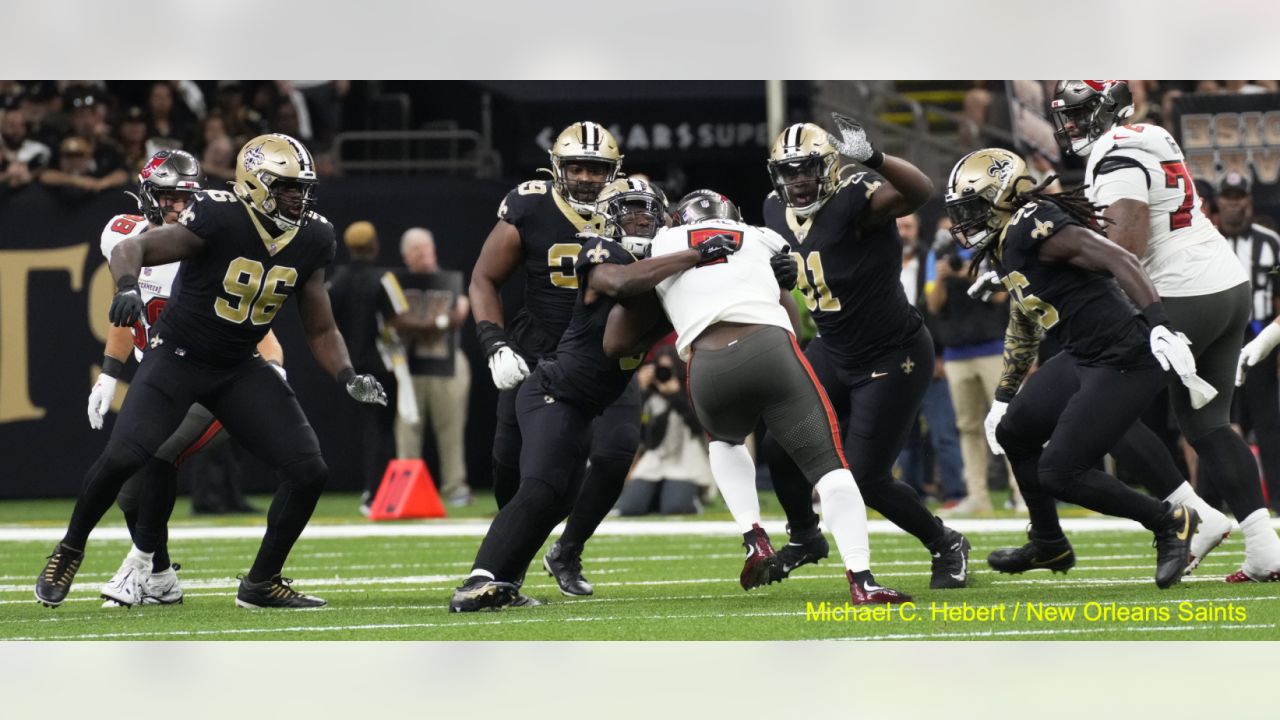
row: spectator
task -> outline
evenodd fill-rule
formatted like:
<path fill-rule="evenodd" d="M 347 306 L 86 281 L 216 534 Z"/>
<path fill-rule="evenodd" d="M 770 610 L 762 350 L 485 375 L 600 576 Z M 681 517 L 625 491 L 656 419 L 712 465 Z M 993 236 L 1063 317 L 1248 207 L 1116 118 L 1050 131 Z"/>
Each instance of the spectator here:
<path fill-rule="evenodd" d="M 406 316 L 409 306 L 395 275 L 372 264 L 378 257 L 378 241 L 375 227 L 367 221 L 357 221 L 344 231 L 344 242 L 351 256 L 351 262 L 337 269 L 330 280 L 328 289 L 336 322 L 347 345 L 352 366 L 357 373 L 373 375 L 385 387 L 390 387 L 392 362 L 383 357 L 384 334 L 388 328 L 419 329 Z M 361 499 L 360 510 L 367 515 L 387 462 L 392 455 L 387 448 L 392 433 L 393 409 L 377 404 L 363 404 L 360 409 L 362 468 L 365 491 Z"/>
<path fill-rule="evenodd" d="M 149 150 L 147 140 L 147 125 L 145 116 L 141 108 L 137 106 L 131 106 L 122 115 L 117 135 L 122 154 L 124 166 L 128 169 L 140 168 L 154 153 Z"/>
<path fill-rule="evenodd" d="M 191 133 L 190 121 L 175 104 L 175 91 L 168 81 L 158 81 L 151 86 L 148 98 L 147 111 L 149 145 L 157 149 L 168 148 L 182 148 L 189 144 Z"/>
<path fill-rule="evenodd" d="M 319 153 L 326 153 L 332 146 L 334 137 L 341 125 L 341 114 L 342 102 L 350 89 L 350 81 L 345 80 L 331 81 L 296 81 L 290 81 L 292 87 L 302 95 L 311 121 L 314 138 L 313 148 Z"/>
<path fill-rule="evenodd" d="M 226 126 L 226 132 L 231 137 L 233 146 L 238 148 L 249 139 L 267 131 L 267 125 L 260 113 L 245 105 L 242 85 L 238 82 L 233 81 L 220 85 L 217 97 L 217 112 L 221 115 Z"/>
<path fill-rule="evenodd" d="M 1280 298 L 1276 292 L 1277 277 L 1270 272 L 1280 261 L 1280 236 L 1255 222 L 1250 178 L 1235 172 L 1225 174 L 1218 189 L 1219 229 L 1234 249 L 1251 280 L 1254 300 L 1253 317 L 1244 340 L 1252 340 L 1280 311 Z M 1272 507 L 1280 510 L 1280 385 L 1277 381 L 1279 349 L 1274 351 L 1247 371 L 1244 391 L 1235 393 L 1233 400 L 1233 418 L 1247 438 L 1251 431 L 1259 451 L 1265 488 Z"/>
<path fill-rule="evenodd" d="M 28 137 L 26 123 L 21 112 L 15 108 L 0 112 L 0 185 L 5 191 L 24 187 L 37 177 L 49 163 L 51 152 L 49 147 Z"/>
<path fill-rule="evenodd" d="M 229 134 L 225 119 L 220 111 L 215 110 L 206 117 L 201 126 L 201 164 L 207 176 L 213 181 L 233 181 L 235 173 L 234 161 L 238 145 L 234 141 Z"/>
<path fill-rule="evenodd" d="M 926 476 L 931 475 L 922 460 L 928 455 L 922 441 L 927 438 L 939 471 L 938 494 L 946 509 L 954 508 L 966 495 L 959 439 L 956 428 L 956 420 L 943 359 L 938 348 L 932 379 L 922 403 L 915 431 L 897 462 L 902 479 L 923 494 Z M 897 226 L 903 245 L 903 270 L 901 278 L 908 300 L 919 308 L 924 306 L 926 268 L 923 258 L 927 251 L 919 238 L 919 217 L 915 213 L 897 219 Z M 935 320 L 925 312 L 932 332 Z"/>
<path fill-rule="evenodd" d="M 40 174 L 39 181 L 46 186 L 60 188 L 66 197 L 76 198 L 124 186 L 130 178 L 124 167 L 119 149 L 109 142 L 98 143 L 72 134 L 60 143 L 58 155 L 52 166 Z"/>
<path fill-rule="evenodd" d="M 1200 199 L 1200 209 L 1211 222 L 1216 226 L 1218 225 L 1218 209 L 1216 199 L 1216 191 L 1212 184 L 1205 180 L 1197 178 L 1194 182 L 1197 194 Z"/>
<path fill-rule="evenodd" d="M 57 93 L 53 84 L 48 82 L 37 82 L 27 86 L 26 92 L 20 99 L 19 108 L 27 124 L 29 137 L 51 148 L 57 148 L 60 141 L 68 132 L 66 117 L 61 113 L 62 99 Z"/>
<path fill-rule="evenodd" d="M 401 254 L 409 273 L 400 278 L 412 311 L 410 315 L 423 321 L 424 329 L 400 333 L 406 349 L 411 392 L 402 390 L 398 401 L 414 403 L 417 413 L 399 414 L 396 420 L 397 453 L 400 458 L 422 458 L 424 426 L 429 424 L 435 437 L 439 461 L 440 494 L 452 506 L 468 505 L 473 501 L 466 468 L 464 434 L 471 377 L 470 365 L 459 347 L 459 331 L 470 312 L 468 297 L 462 293 L 463 275 L 458 271 L 440 270 L 432 232 L 423 228 L 410 228 L 401 237 Z"/>
<path fill-rule="evenodd" d="M 89 140 L 95 144 L 111 143 L 111 128 L 107 120 L 107 104 L 105 96 L 99 91 L 81 87 L 74 87 L 66 93 L 65 106 L 70 110 L 70 133 Z"/>
<path fill-rule="evenodd" d="M 615 506 L 622 516 L 637 516 L 657 512 L 663 514 L 699 514 L 702 509 L 702 496 L 712 485 L 705 444 L 701 436 L 701 428 L 690 405 L 682 381 L 686 371 L 672 344 L 655 351 L 653 361 L 637 371 L 637 381 L 644 394 L 642 436 L 643 450 Z"/>
<path fill-rule="evenodd" d="M 971 251 L 954 242 L 949 232 L 939 232 L 926 264 L 926 298 L 928 310 L 937 317 L 946 375 L 954 406 L 964 465 L 967 494 L 966 499 L 948 511 L 957 514 L 989 514 L 993 509 L 988 489 L 989 448 L 985 436 L 984 421 L 1003 370 L 1003 340 L 1009 314 L 1006 292 L 993 293 L 987 301 L 975 300 L 966 294 L 972 280 L 970 269 Z"/>

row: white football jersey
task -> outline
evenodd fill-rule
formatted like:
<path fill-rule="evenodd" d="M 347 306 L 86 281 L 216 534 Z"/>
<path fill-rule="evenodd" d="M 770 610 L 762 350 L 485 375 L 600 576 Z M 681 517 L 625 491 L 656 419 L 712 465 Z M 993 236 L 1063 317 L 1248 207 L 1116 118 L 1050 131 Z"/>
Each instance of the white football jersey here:
<path fill-rule="evenodd" d="M 716 235 L 728 233 L 738 241 L 740 250 L 726 258 L 686 270 L 663 281 L 656 287 L 659 297 L 678 336 L 676 346 L 681 359 L 688 361 L 691 343 L 706 329 L 717 322 L 774 325 L 793 331 L 787 312 L 780 303 L 780 290 L 770 264 L 770 258 L 783 250 L 786 242 L 774 231 L 727 220 L 716 219 L 694 224 L 662 229 L 653 240 L 651 256 L 656 257 L 692 248 Z"/>
<path fill-rule="evenodd" d="M 137 283 L 144 303 L 144 310 L 141 321 L 133 326 L 135 358 L 140 361 L 152 327 L 171 294 L 180 263 L 176 262 L 156 267 L 142 267 Z M 123 240 L 140 234 L 149 227 L 148 221 L 139 215 L 117 215 L 112 218 L 103 230 L 101 237 L 101 251 L 109 264 L 113 249 Z"/>
<path fill-rule="evenodd" d="M 1149 205 L 1150 241 L 1141 262 L 1160 295 L 1168 297 L 1185 297 L 1216 293 L 1243 283 L 1247 278 L 1228 243 L 1200 209 L 1200 201 L 1180 147 L 1166 130 L 1153 124 L 1115 126 L 1096 141 L 1090 154 L 1086 170 L 1087 196 L 1097 205 L 1108 206 L 1122 199 L 1136 199 Z"/>

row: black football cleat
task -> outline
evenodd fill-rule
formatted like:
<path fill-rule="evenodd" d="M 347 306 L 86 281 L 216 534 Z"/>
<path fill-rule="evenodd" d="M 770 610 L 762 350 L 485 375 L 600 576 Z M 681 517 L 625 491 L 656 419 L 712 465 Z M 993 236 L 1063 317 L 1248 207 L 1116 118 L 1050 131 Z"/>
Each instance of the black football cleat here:
<path fill-rule="evenodd" d="M 968 558 L 971 547 L 966 537 L 953 529 L 944 528 L 944 535 L 928 547 L 932 557 L 930 589 L 953 589 L 966 587 L 968 579 Z"/>
<path fill-rule="evenodd" d="M 1038 537 L 1033 530 L 1028 530 L 1028 543 L 1019 547 L 998 549 L 989 554 L 987 560 L 989 566 L 1000 573 L 1017 574 L 1036 569 L 1048 569 L 1055 573 L 1065 573 L 1075 565 L 1075 555 L 1069 541 L 1062 535 L 1046 538 Z"/>
<path fill-rule="evenodd" d="M 564 543 L 557 541 L 543 558 L 544 569 L 555 579 L 563 595 L 573 597 L 592 596 L 593 587 L 582 574 L 582 545 Z"/>
<path fill-rule="evenodd" d="M 850 584 L 851 604 L 856 605 L 881 604 L 899 604 L 913 601 L 911 596 L 896 590 L 878 585 L 869 571 L 864 573 L 855 574 L 852 570 L 846 570 L 846 576 Z"/>
<path fill-rule="evenodd" d="M 776 576 L 773 580 L 780 581 L 787 578 L 792 571 L 806 564 L 817 564 L 820 560 L 828 558 L 830 548 L 829 543 L 819 528 L 815 526 L 809 530 L 791 534 L 788 543 L 776 552 L 778 563 L 776 570 Z"/>
<path fill-rule="evenodd" d="M 83 551 L 73 549 L 59 542 L 52 554 L 47 559 L 48 561 L 43 571 L 37 579 L 35 594 L 37 601 L 50 608 L 55 608 L 64 602 L 84 556 Z"/>
<path fill-rule="evenodd" d="M 1190 561 L 1191 542 L 1200 523 L 1199 515 L 1195 510 L 1185 505 L 1176 505 L 1171 507 L 1157 520 L 1153 531 L 1155 535 L 1153 546 L 1157 551 L 1157 565 L 1155 576 L 1156 586 L 1164 590 L 1180 581 Z"/>
<path fill-rule="evenodd" d="M 767 533 L 758 524 L 753 524 L 752 529 L 744 534 L 744 547 L 748 550 L 740 577 L 740 583 L 744 590 L 748 590 L 778 581 L 780 574 L 779 560 L 772 547 Z"/>
<path fill-rule="evenodd" d="M 268 608 L 301 609 L 322 607 L 328 604 L 325 600 L 300 593 L 291 588 L 292 580 L 277 575 L 267 580 L 255 583 L 249 581 L 247 575 L 238 576 L 240 583 L 236 598 L 236 605 L 243 608 L 258 609 Z"/>
<path fill-rule="evenodd" d="M 517 584 L 493 580 L 483 576 L 474 576 L 467 579 L 462 586 L 455 589 L 449 605 L 449 613 L 475 612 L 485 610 L 499 610 L 511 606 L 521 596 Z"/>
<path fill-rule="evenodd" d="M 515 608 L 535 607 L 545 605 L 542 601 L 518 592 L 508 607 Z"/>

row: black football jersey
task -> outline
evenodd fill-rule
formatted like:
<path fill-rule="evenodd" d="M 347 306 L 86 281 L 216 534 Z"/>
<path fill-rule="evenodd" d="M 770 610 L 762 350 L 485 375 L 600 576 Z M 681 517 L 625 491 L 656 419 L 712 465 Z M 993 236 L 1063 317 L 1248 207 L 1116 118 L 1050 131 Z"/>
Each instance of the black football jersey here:
<path fill-rule="evenodd" d="M 310 222 L 298 231 L 280 232 L 271 221 L 249 214 L 253 211 L 228 191 L 210 190 L 195 194 L 194 200 L 179 217 L 179 223 L 206 241 L 203 252 L 182 262 L 175 292 L 161 317 L 157 333 L 161 343 L 175 352 L 196 362 L 217 366 L 230 366 L 252 357 L 258 344 L 267 333 L 277 312 L 314 274 L 333 262 L 336 249 L 334 227 L 324 218 L 313 213 Z"/>
<path fill-rule="evenodd" d="M 1015 213 L 1001 235 L 999 249 L 1002 278 L 1013 300 L 1032 318 L 1036 319 L 1049 335 L 1082 365 L 1129 368 L 1150 366 L 1156 363 L 1147 339 L 1149 331 L 1137 310 L 1110 275 L 1086 270 L 1064 263 L 1043 263 L 1038 256 L 1040 244 L 1068 225 L 1082 225 L 1051 201 L 1025 204 Z"/>
<path fill-rule="evenodd" d="M 845 179 L 831 198 L 806 220 L 797 217 L 774 192 L 764 202 L 764 223 L 787 241 L 800 267 L 798 283 L 823 341 L 844 367 L 860 368 L 887 351 L 903 346 L 920 328 L 923 318 L 907 300 L 901 281 L 902 244 L 893 220 L 868 228 L 859 224 L 883 178 L 861 171 Z"/>
<path fill-rule="evenodd" d="M 634 257 L 618 243 L 602 237 L 596 237 L 584 243 L 573 268 L 581 285 L 577 293 L 571 319 L 551 358 L 546 359 L 540 364 L 546 392 L 557 399 L 570 402 L 598 414 L 615 401 L 625 389 L 632 375 L 642 362 L 643 355 L 620 359 L 607 358 L 603 350 L 603 337 L 609 315 L 617 301 L 601 295 L 590 305 L 585 304 L 586 282 L 592 269 L 606 263 L 626 265 L 635 261 Z"/>
<path fill-rule="evenodd" d="M 587 218 L 582 217 L 554 191 L 549 181 L 530 180 L 510 191 L 498 209 L 498 217 L 516 227 L 521 237 L 525 278 L 523 305 L 508 325 L 510 336 L 520 351 L 533 360 L 550 355 L 569 324 L 580 283 L 574 268 L 582 245 L 575 235 L 580 232 L 601 232 L 604 219 L 598 215 Z"/>

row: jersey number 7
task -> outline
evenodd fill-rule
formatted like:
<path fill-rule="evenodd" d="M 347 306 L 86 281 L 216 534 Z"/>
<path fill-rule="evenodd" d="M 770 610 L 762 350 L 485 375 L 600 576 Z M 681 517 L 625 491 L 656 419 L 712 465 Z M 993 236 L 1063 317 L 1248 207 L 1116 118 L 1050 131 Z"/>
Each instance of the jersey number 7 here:
<path fill-rule="evenodd" d="M 1191 175 L 1183 160 L 1161 162 L 1161 166 L 1164 171 L 1167 188 L 1177 188 L 1180 182 L 1183 183 L 1184 199 L 1177 209 L 1170 214 L 1170 230 L 1174 230 L 1189 227 L 1192 221 L 1192 210 L 1194 199 L 1194 183 Z"/>

